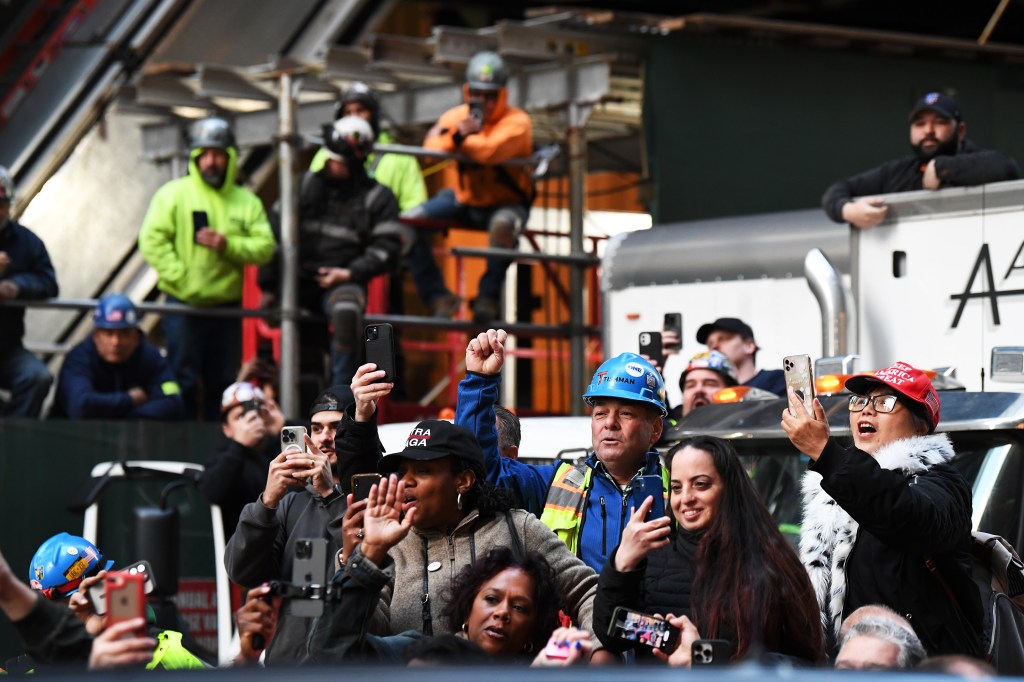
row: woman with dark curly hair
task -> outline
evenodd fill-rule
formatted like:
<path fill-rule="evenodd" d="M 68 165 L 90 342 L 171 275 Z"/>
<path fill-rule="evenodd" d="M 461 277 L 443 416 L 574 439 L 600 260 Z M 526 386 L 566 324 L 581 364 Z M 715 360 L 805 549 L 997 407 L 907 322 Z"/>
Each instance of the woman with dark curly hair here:
<path fill-rule="evenodd" d="M 649 497 L 631 516 L 618 547 L 611 554 L 601 573 L 595 608 L 595 631 L 607 648 L 623 652 L 630 645 L 606 635 L 615 606 L 666 615 L 684 630 L 679 650 L 669 662 L 688 666 L 690 642 L 700 636 L 732 642 L 732 661 L 771 652 L 815 663 L 824 659 L 822 629 L 811 584 L 796 553 L 781 534 L 749 478 L 732 445 L 721 439 L 700 435 L 683 441 L 669 453 L 670 505 L 676 528 L 668 516 L 644 521 L 653 501 Z"/>
<path fill-rule="evenodd" d="M 455 579 L 441 615 L 451 632 L 457 632 L 464 644 L 445 639 L 451 635 L 431 637 L 413 630 L 383 637 L 368 634 L 364 623 L 356 615 L 372 613 L 384 584 L 374 572 L 351 563 L 349 573 L 339 572 L 333 582 L 340 596 L 339 601 L 328 604 L 310 643 L 312 659 L 319 662 L 350 660 L 405 662 L 427 656 L 432 659 L 452 658 L 445 663 L 461 662 L 468 656 L 474 662 L 492 658 L 529 663 L 558 624 L 559 600 L 552 569 L 545 559 L 534 551 L 519 557 L 512 549 L 502 547 L 491 550 L 473 564 L 465 566 Z M 377 539 L 372 528 L 368 528 L 368 539 Z"/>

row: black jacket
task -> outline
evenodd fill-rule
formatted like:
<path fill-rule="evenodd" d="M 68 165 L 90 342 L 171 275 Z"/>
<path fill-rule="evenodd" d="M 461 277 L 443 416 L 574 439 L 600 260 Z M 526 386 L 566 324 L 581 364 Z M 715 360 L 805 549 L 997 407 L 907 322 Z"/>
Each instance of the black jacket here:
<path fill-rule="evenodd" d="M 324 170 L 303 175 L 299 205 L 299 257 L 300 297 L 307 300 L 320 290 L 316 282 L 317 269 L 321 267 L 342 267 L 352 270 L 352 282 L 365 285 L 373 276 L 392 270 L 401 248 L 398 203 L 391 191 L 362 173 L 346 182 L 332 182 Z M 277 243 L 274 260 L 260 269 L 259 283 L 262 290 L 276 292 L 280 281 L 281 234 L 279 217 L 275 212 L 271 217 Z"/>
<path fill-rule="evenodd" d="M 594 608 L 594 632 L 608 650 L 619 653 L 630 648 L 628 644 L 608 635 L 614 609 L 619 606 L 651 614 L 691 616 L 691 593 L 695 572 L 695 555 L 698 537 L 691 534 L 679 532 L 669 546 L 653 551 L 637 570 L 624 572 L 617 570 L 614 563 L 618 547 L 611 553 L 600 574 Z"/>
<path fill-rule="evenodd" d="M 828 188 L 822 197 L 822 206 L 828 216 L 835 222 L 843 223 L 842 208 L 844 204 L 857 197 L 923 189 L 923 171 L 926 164 L 913 155 L 883 163 L 879 166 L 835 183 Z M 1015 160 L 1002 152 L 978 149 L 966 140 L 963 151 L 953 156 L 936 156 L 936 171 L 943 187 L 964 187 L 1020 178 L 1020 170 Z"/>
<path fill-rule="evenodd" d="M 223 445 L 206 463 L 198 485 L 199 490 L 209 502 L 220 506 L 226 539 L 230 538 L 236 527 L 243 508 L 258 498 L 265 488 L 270 463 L 279 453 L 281 449 L 275 437 L 269 435 L 257 448 L 249 448 L 228 438 Z"/>
<path fill-rule="evenodd" d="M 945 434 L 910 438 L 889 443 L 870 455 L 854 447 L 844 448 L 831 440 L 804 480 L 804 521 L 801 533 L 801 557 L 809 573 L 829 629 L 831 645 L 843 619 L 862 605 L 881 604 L 888 606 L 909 620 L 929 655 L 960 654 L 978 656 L 982 608 L 979 594 L 970 576 L 972 509 L 971 486 L 949 462 L 954 452 Z M 933 556 L 966 613 L 966 623 L 926 564 L 926 556 Z"/>
<path fill-rule="evenodd" d="M 12 280 L 19 288 L 18 299 L 35 300 L 56 297 L 59 292 L 54 270 L 45 245 L 33 232 L 12 219 L 5 228 L 0 228 L 0 252 L 7 252 L 11 262 L 0 275 L 0 280 Z M 0 308 L 0 354 L 20 347 L 25 330 L 24 323 L 25 309 L 21 307 L 5 306 Z"/>

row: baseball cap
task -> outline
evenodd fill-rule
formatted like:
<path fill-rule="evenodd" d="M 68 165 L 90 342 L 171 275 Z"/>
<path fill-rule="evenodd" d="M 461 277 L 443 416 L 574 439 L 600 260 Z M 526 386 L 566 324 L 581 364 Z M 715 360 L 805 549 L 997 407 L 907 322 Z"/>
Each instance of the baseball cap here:
<path fill-rule="evenodd" d="M 922 111 L 930 110 L 935 112 L 948 119 L 959 121 L 963 120 L 962 114 L 956 101 L 948 95 L 938 92 L 929 92 L 922 96 L 917 102 L 911 111 L 909 117 L 911 121 Z"/>
<path fill-rule="evenodd" d="M 314 401 L 310 408 L 309 413 L 310 417 L 320 412 L 327 411 L 333 411 L 344 412 L 348 404 L 354 402 L 354 395 L 349 385 L 335 385 L 322 392 Z"/>
<path fill-rule="evenodd" d="M 222 394 L 221 409 L 221 413 L 222 419 L 225 418 L 228 412 L 235 407 L 251 401 L 265 402 L 265 396 L 261 389 L 248 382 L 235 382 L 227 387 Z"/>
<path fill-rule="evenodd" d="M 720 330 L 738 334 L 745 339 L 754 339 L 754 334 L 751 327 L 741 320 L 737 318 L 719 318 L 712 323 L 707 323 L 703 325 L 698 329 L 697 338 L 698 343 L 706 344 L 708 338 L 713 331 Z"/>
<path fill-rule="evenodd" d="M 876 383 L 886 385 L 905 398 L 923 407 L 926 414 L 931 421 L 933 430 L 938 425 L 940 418 L 940 399 L 928 375 L 904 362 L 898 361 L 891 366 L 872 373 L 859 374 L 849 378 L 845 383 L 845 387 L 854 393 L 861 395 L 867 394 Z"/>
<path fill-rule="evenodd" d="M 430 461 L 449 456 L 457 457 L 478 464 L 481 468 L 485 467 L 483 452 L 473 433 L 468 429 L 443 420 L 430 419 L 419 422 L 410 433 L 406 441 L 405 448 L 401 452 L 383 455 L 378 465 L 379 472 L 386 475 L 397 471 L 401 459 L 421 461 Z"/>
<path fill-rule="evenodd" d="M 688 365 L 681 375 L 679 382 L 680 388 L 684 384 L 687 373 L 696 369 L 705 369 L 712 370 L 719 373 L 725 379 L 727 386 L 734 386 L 738 384 L 736 377 L 735 369 L 731 362 L 725 355 L 717 351 L 707 351 L 695 355 L 690 361 Z"/>

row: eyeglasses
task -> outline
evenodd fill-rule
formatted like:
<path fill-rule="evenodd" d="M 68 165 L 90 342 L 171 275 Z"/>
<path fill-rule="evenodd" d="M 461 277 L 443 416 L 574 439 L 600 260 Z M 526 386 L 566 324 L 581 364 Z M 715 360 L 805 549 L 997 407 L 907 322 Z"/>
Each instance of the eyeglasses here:
<path fill-rule="evenodd" d="M 880 413 L 892 413 L 898 401 L 897 396 L 893 395 L 878 395 L 872 396 L 852 395 L 849 400 L 848 408 L 850 412 L 858 412 L 863 411 L 870 403 L 875 412 Z"/>
<path fill-rule="evenodd" d="M 477 99 L 496 100 L 498 96 L 498 91 L 469 90 L 469 94 L 470 98 Z"/>

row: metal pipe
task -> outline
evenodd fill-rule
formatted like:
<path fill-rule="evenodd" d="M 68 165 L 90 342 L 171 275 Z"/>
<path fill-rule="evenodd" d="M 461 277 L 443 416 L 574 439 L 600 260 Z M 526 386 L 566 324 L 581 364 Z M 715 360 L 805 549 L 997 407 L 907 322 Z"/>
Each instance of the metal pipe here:
<path fill-rule="evenodd" d="M 585 185 L 587 162 L 584 126 L 591 106 L 574 101 L 569 103 L 567 139 L 569 175 L 570 254 L 577 258 L 584 256 L 583 245 L 583 223 L 585 207 Z M 583 310 L 585 265 L 576 262 L 570 269 L 569 305 L 570 309 L 570 395 L 574 396 L 584 390 L 586 358 Z M 570 415 L 579 416 L 584 414 L 584 403 L 578 399 L 570 399 Z"/>
<path fill-rule="evenodd" d="M 479 333 L 482 329 L 480 324 L 475 322 L 444 319 L 429 317 L 402 315 L 378 315 L 365 315 L 364 320 L 365 324 L 376 324 L 389 323 L 396 327 L 468 332 L 474 334 Z M 544 336 L 564 338 L 572 331 L 567 325 L 547 325 L 513 322 L 502 322 L 502 328 L 510 334 L 518 336 Z M 601 333 L 601 329 L 593 326 L 587 326 L 582 328 L 583 335 L 597 336 Z"/>
<path fill-rule="evenodd" d="M 456 247 L 451 249 L 451 254 L 455 256 L 472 257 L 502 257 L 521 263 L 536 263 L 547 262 L 586 266 L 596 266 L 601 262 L 597 257 L 587 254 L 571 254 L 567 255 L 523 252 L 512 249 L 465 247 Z"/>
<path fill-rule="evenodd" d="M 818 302 L 821 312 L 822 357 L 846 356 L 851 350 L 849 317 L 846 307 L 846 297 L 840 275 L 824 253 L 820 249 L 814 248 L 807 253 L 804 263 L 805 277 L 811 290 Z"/>
<path fill-rule="evenodd" d="M 294 148 L 297 144 L 295 118 L 295 96 L 292 75 L 286 72 L 280 75 L 279 86 L 279 132 L 278 141 L 280 194 L 282 290 L 281 295 L 281 332 L 280 375 L 281 407 L 284 413 L 290 415 L 300 414 L 298 382 L 299 374 L 299 333 L 296 313 L 298 306 L 298 262 L 299 251 L 298 215 L 296 196 L 296 157 Z"/>

